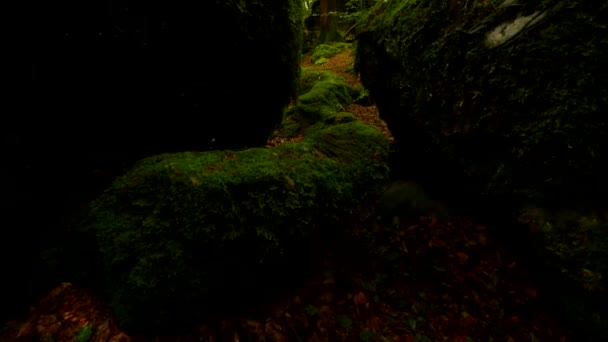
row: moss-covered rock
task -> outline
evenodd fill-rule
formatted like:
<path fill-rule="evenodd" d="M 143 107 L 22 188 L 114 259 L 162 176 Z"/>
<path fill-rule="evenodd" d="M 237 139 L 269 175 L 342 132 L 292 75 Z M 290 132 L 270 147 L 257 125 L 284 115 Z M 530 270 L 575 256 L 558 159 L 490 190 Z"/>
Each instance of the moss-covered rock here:
<path fill-rule="evenodd" d="M 118 318 L 128 327 L 154 326 L 161 328 L 202 315 L 216 297 L 223 305 L 232 297 L 242 299 L 273 282 L 284 282 L 290 270 L 300 272 L 297 260 L 305 252 L 307 239 L 316 232 L 325 238 L 343 233 L 340 222 L 385 184 L 388 178 L 387 158 L 388 143 L 381 133 L 358 122 L 350 122 L 311 132 L 302 142 L 284 144 L 274 148 L 257 148 L 240 151 L 166 154 L 144 159 L 112 185 L 95 203 L 78 231 L 92 239 L 97 247 L 102 276 L 100 281 Z"/>
<path fill-rule="evenodd" d="M 334 73 L 327 71 L 310 68 L 302 68 L 299 89 L 299 95 L 305 94 L 309 92 L 317 82 L 322 81 L 332 80 L 335 82 L 344 82 L 342 77 Z"/>
<path fill-rule="evenodd" d="M 483 208 L 489 219 L 512 221 L 521 208 L 539 208 L 551 212 L 574 208 L 578 217 L 587 217 L 583 208 L 590 204 L 606 209 L 605 193 L 608 189 L 608 129 L 608 76 L 608 35 L 603 34 L 608 23 L 608 4 L 575 0 L 471 1 L 461 8 L 452 5 L 460 3 L 432 0 L 398 0 L 377 3 L 367 16 L 359 22 L 356 68 L 397 142 L 399 175 L 417 179 L 453 203 L 470 203 L 470 210 Z M 608 261 L 605 245 L 584 246 L 585 252 L 556 256 L 555 241 L 568 241 L 568 234 L 588 234 L 590 230 L 577 223 L 551 237 L 547 234 L 536 247 L 545 261 L 538 264 L 538 272 L 567 265 L 570 273 L 592 275 L 606 272 L 601 268 L 585 268 L 594 263 L 591 259 L 574 261 L 583 255 Z M 605 226 L 600 224 L 592 230 L 600 236 L 608 236 Z M 512 237 L 514 245 L 518 247 L 525 236 Z M 579 288 L 588 287 L 580 278 Z M 516 230 L 509 230 L 504 235 L 514 235 Z M 594 298 L 606 298 L 606 291 Z M 572 252 L 579 248 L 570 246 Z"/>
<path fill-rule="evenodd" d="M 325 127 L 326 124 L 334 124 L 336 114 L 345 108 L 361 95 L 361 89 L 352 87 L 344 83 L 343 78 L 333 73 L 325 71 L 319 71 L 312 69 L 304 69 L 300 87 L 303 93 L 299 96 L 297 104 L 286 111 L 286 119 L 282 125 L 289 124 L 295 122 L 300 125 L 300 132 L 304 132 L 312 126 L 319 128 Z"/>
<path fill-rule="evenodd" d="M 362 81 L 377 103 L 381 115 L 403 148 L 411 150 L 413 145 L 462 170 L 477 192 L 491 195 L 516 193 L 519 197 L 539 201 L 562 200 L 598 189 L 597 184 L 607 185 L 603 175 L 608 167 L 602 156 L 607 147 L 608 141 L 605 137 L 607 120 L 601 115 L 607 108 L 608 94 L 605 85 L 607 68 L 603 62 L 608 56 L 608 39 L 595 35 L 604 24 L 607 5 L 596 6 L 577 1 L 528 1 L 515 6 L 484 7 L 477 4 L 463 11 L 463 16 L 451 17 L 446 2 L 426 0 L 420 1 L 403 0 L 379 3 L 367 18 L 360 23 L 361 31 L 357 53 L 357 65 Z M 562 75 L 558 82 L 555 75 Z"/>
<path fill-rule="evenodd" d="M 366 97 L 366 90 L 346 85 L 343 78 L 331 72 L 307 68 L 303 68 L 299 86 L 300 96 L 297 103 L 285 111 L 283 121 L 274 134 L 279 137 L 286 138 L 292 138 L 302 134 L 307 134 L 308 129 L 318 129 L 337 124 L 350 122 L 358 120 L 352 113 L 340 112 L 350 104 Z"/>

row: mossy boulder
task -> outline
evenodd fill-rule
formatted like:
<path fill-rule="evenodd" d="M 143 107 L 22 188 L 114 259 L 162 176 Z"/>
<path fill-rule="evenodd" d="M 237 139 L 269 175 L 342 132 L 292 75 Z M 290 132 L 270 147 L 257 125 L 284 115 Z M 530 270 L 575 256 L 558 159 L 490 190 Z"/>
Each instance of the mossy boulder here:
<path fill-rule="evenodd" d="M 388 142 L 381 133 L 358 122 L 349 122 L 314 131 L 298 143 L 287 143 L 274 148 L 256 148 L 239 151 L 218 151 L 195 153 L 166 154 L 144 159 L 112 185 L 94 204 L 78 230 L 83 237 L 79 242 L 95 250 L 101 276 L 94 279 L 107 295 L 111 306 L 121 322 L 128 328 L 156 327 L 160 329 L 179 322 L 191 322 L 193 318 L 201 317 L 216 299 L 221 305 L 259 295 L 254 292 L 284 281 L 294 272 L 303 272 L 297 261 L 307 257 L 306 244 L 314 233 L 325 239 L 345 233 L 341 222 L 349 217 L 356 208 L 374 197 L 388 179 Z"/>
<path fill-rule="evenodd" d="M 565 229 L 541 232 L 538 240 L 528 240 L 529 235 L 518 235 L 514 225 L 525 208 L 540 208 L 547 214 L 574 209 L 578 218 L 601 216 L 608 206 L 604 195 L 608 189 L 608 129 L 608 76 L 608 35 L 603 34 L 608 23 L 608 4 L 575 0 L 473 1 L 460 8 L 458 3 L 432 0 L 397 0 L 377 3 L 358 24 L 358 42 L 356 69 L 396 140 L 395 170 L 398 176 L 417 179 L 435 194 L 440 194 L 451 204 L 465 203 L 468 211 L 477 210 L 491 220 L 505 226 L 504 236 L 512 235 L 514 248 L 530 243 L 535 256 L 542 259 L 535 271 L 567 269 L 572 273 L 598 279 L 597 273 L 605 275 L 595 289 L 606 288 L 606 271 L 590 259 L 608 260 L 605 244 L 585 245 L 584 252 L 571 253 L 580 247 L 569 246 L 571 252 L 556 254 L 555 241 L 567 241 L 569 234 L 588 235 L 592 229 L 576 220 Z M 595 239 L 603 241 L 608 234 L 605 225 L 598 223 L 593 229 Z M 607 292 L 598 290 L 594 295 L 585 290 L 591 301 L 606 303 Z M 578 280 L 579 288 L 590 288 L 582 276 Z M 578 258 L 586 254 L 587 261 L 583 262 Z"/>
<path fill-rule="evenodd" d="M 362 90 L 358 88 L 349 86 L 344 82 L 343 78 L 333 73 L 325 71 L 320 71 L 309 68 L 303 70 L 300 86 L 301 93 L 296 104 L 285 112 L 285 119 L 282 125 L 296 123 L 299 127 L 298 133 L 305 133 L 312 125 L 316 129 L 324 127 L 335 123 L 336 115 L 360 97 Z"/>
<path fill-rule="evenodd" d="M 379 2 L 360 25 L 356 64 L 363 83 L 377 103 L 381 115 L 405 152 L 404 160 L 410 152 L 422 157 L 427 154 L 437 162 L 428 165 L 435 176 L 448 166 L 464 171 L 457 174 L 468 179 L 467 187 L 473 186 L 476 193 L 487 195 L 516 195 L 519 199 L 544 202 L 561 201 L 591 193 L 601 193 L 608 183 L 603 175 L 608 171 L 608 162 L 602 157 L 608 146 L 605 112 L 608 106 L 607 67 L 602 61 L 608 57 L 608 38 L 596 35 L 606 22 L 607 5 L 593 5 L 579 1 L 525 1 L 513 6 L 499 2 L 487 7 L 477 2 L 456 16 L 451 16 L 447 3 L 428 0 Z M 445 166 L 438 170 L 437 163 Z M 561 75 L 558 82 L 555 75 Z"/>
<path fill-rule="evenodd" d="M 336 124 L 357 121 L 356 117 L 350 113 L 342 112 L 348 105 L 363 97 L 364 90 L 346 85 L 342 77 L 329 71 L 317 70 L 313 68 L 303 68 L 299 86 L 300 95 L 296 104 L 285 111 L 283 121 L 274 134 L 279 137 L 286 138 L 292 138 L 302 134 L 306 135 L 308 131 L 327 127 Z"/>
<path fill-rule="evenodd" d="M 302 68 L 300 81 L 299 86 L 299 94 L 300 96 L 309 92 L 317 82 L 322 81 L 327 81 L 340 82 L 345 83 L 342 77 L 332 72 L 328 71 L 320 70 L 308 67 Z"/>

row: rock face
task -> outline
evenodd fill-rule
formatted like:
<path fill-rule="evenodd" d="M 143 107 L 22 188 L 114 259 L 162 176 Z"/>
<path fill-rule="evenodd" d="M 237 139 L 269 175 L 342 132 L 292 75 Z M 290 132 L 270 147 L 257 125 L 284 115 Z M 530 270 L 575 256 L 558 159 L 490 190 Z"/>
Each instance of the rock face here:
<path fill-rule="evenodd" d="M 401 177 L 417 179 L 435 194 L 441 193 L 446 201 L 471 203 L 473 208 L 483 203 L 491 215 L 523 222 L 539 234 L 544 262 L 538 264 L 569 275 L 590 292 L 605 299 L 607 268 L 595 261 L 606 260 L 606 245 L 592 247 L 589 241 L 608 236 L 605 197 L 608 167 L 608 119 L 604 113 L 608 112 L 608 37 L 608 5 L 575 0 L 452 2 L 428 0 L 380 1 L 358 25 L 357 69 L 399 146 L 395 159 L 396 171 Z M 572 209 L 575 215 L 566 220 L 556 213 L 565 208 Z M 567 248 L 562 244 L 576 235 L 577 248 Z M 517 244 L 528 240 L 513 237 Z"/>
<path fill-rule="evenodd" d="M 280 119 L 298 80 L 301 38 L 301 0 L 244 1 L 166 1 L 162 3 L 111 1 L 102 4 L 63 0 L 52 5 L 36 1 L 10 11 L 13 15 L 7 19 L 12 32 L 6 42 L 9 60 L 3 90 L 2 176 L 9 186 L 3 191 L 2 203 L 10 203 L 4 216 L 7 222 L 16 222 L 2 240 L 2 260 L 12 260 L 14 246 L 23 253 L 23 266 L 9 261 L 7 274 L 26 273 L 12 278 L 23 279 L 25 284 L 15 284 L 15 291 L 41 283 L 37 269 L 39 246 L 58 236 L 69 212 L 90 199 L 127 165 L 143 157 L 168 152 L 262 146 Z"/>

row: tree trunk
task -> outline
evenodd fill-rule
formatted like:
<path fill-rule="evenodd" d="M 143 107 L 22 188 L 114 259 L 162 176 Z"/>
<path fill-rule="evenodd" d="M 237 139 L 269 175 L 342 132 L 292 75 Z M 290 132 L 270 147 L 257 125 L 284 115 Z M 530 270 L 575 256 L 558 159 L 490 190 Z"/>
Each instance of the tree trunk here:
<path fill-rule="evenodd" d="M 337 24 L 335 19 L 336 7 L 336 0 L 320 0 L 320 35 L 316 45 L 325 43 L 331 41 L 341 41 L 343 40 L 342 36 L 338 33 L 337 28 Z"/>

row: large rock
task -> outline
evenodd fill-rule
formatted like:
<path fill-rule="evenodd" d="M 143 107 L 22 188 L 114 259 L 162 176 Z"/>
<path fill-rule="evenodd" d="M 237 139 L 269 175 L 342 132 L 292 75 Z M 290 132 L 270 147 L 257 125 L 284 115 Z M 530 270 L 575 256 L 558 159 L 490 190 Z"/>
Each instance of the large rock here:
<path fill-rule="evenodd" d="M 159 329 L 203 315 L 215 298 L 222 305 L 260 295 L 261 289 L 285 282 L 293 272 L 302 273 L 301 264 L 311 252 L 307 243 L 314 233 L 324 239 L 341 236 L 344 232 L 340 223 L 367 200 L 372 200 L 388 179 L 388 142 L 381 133 L 358 122 L 351 122 L 311 131 L 301 142 L 284 144 L 274 148 L 257 148 L 240 151 L 191 152 L 161 155 L 144 159 L 112 185 L 94 204 L 79 230 L 83 236 L 77 242 L 79 259 L 84 257 L 83 251 L 96 251 L 101 268 L 97 270 L 77 265 L 82 277 L 98 283 L 108 296 L 115 313 L 127 328 L 155 327 Z"/>
<path fill-rule="evenodd" d="M 248 303 L 251 297 L 263 298 L 263 293 L 285 285 L 287 280 L 305 275 L 305 269 L 316 252 L 312 242 L 343 241 L 347 221 L 364 212 L 360 208 L 376 200 L 388 180 L 388 142 L 381 132 L 360 123 L 351 113 L 339 112 L 359 96 L 360 90 L 348 86 L 335 74 L 306 69 L 299 83 L 300 96 L 297 103 L 286 111 L 283 123 L 275 133 L 278 140 L 294 140 L 271 148 L 165 154 L 145 159 L 116 181 L 84 214 L 63 257 L 70 265 L 71 275 L 105 293 L 119 319 L 131 330 L 150 329 L 151 324 L 162 330 L 200 318 L 214 305 L 227 306 Z"/>
<path fill-rule="evenodd" d="M 363 207 L 375 201 L 388 181 L 388 142 L 382 133 L 361 123 L 351 114 L 339 111 L 358 97 L 360 91 L 344 84 L 342 79 L 331 73 L 306 70 L 300 82 L 301 95 L 297 103 L 288 110 L 276 138 L 296 140 L 270 148 L 164 154 L 144 159 L 113 183 L 111 187 L 86 210 L 61 251 L 53 255 L 65 262 L 72 279 L 88 284 L 105 295 L 121 323 L 129 329 L 162 332 L 203 317 L 212 306 L 248 305 L 251 298 L 263 298 L 263 294 L 307 274 L 305 269 L 316 252 L 315 246 L 344 240 L 348 221 L 370 214 Z"/>
<path fill-rule="evenodd" d="M 605 127 L 608 120 L 601 114 L 606 111 L 608 96 L 605 60 L 608 54 L 608 39 L 599 34 L 605 25 L 606 5 L 598 6 L 576 1 L 557 1 L 506 3 L 496 9 L 475 4 L 461 11 L 462 16 L 450 17 L 446 2 L 426 1 L 382 1 L 360 25 L 357 65 L 363 82 L 377 102 L 381 114 L 403 149 L 410 151 L 420 150 L 420 158 L 431 159 L 429 170 L 433 169 L 433 159 L 462 171 L 477 193 L 496 195 L 515 195 L 532 200 L 559 200 L 593 191 L 600 193 L 599 184 L 606 184 L 603 175 L 608 167 L 604 153 L 608 144 Z M 433 157 L 423 158 L 427 152 Z"/>
<path fill-rule="evenodd" d="M 505 233 L 520 250 L 528 243 L 531 258 L 524 262 L 536 266 L 541 276 L 545 271 L 554 270 L 553 283 L 566 274 L 585 290 L 586 302 L 606 303 L 608 250 L 604 242 L 608 236 L 605 193 L 608 188 L 608 116 L 608 37 L 605 33 L 608 22 L 608 4 L 575 0 L 519 1 L 468 1 L 403 0 L 378 3 L 358 25 L 357 69 L 398 144 L 395 166 L 400 177 L 417 179 L 435 194 L 440 194 L 451 203 L 466 203 L 509 228 Z M 606 314 L 605 305 L 599 305 L 582 317 L 577 310 L 575 320 L 599 322 L 592 312 Z M 518 235 L 513 222 L 525 223 L 526 235 Z M 565 221 L 559 213 L 569 208 L 571 218 Z M 582 327 L 591 334 L 594 328 Z"/>

